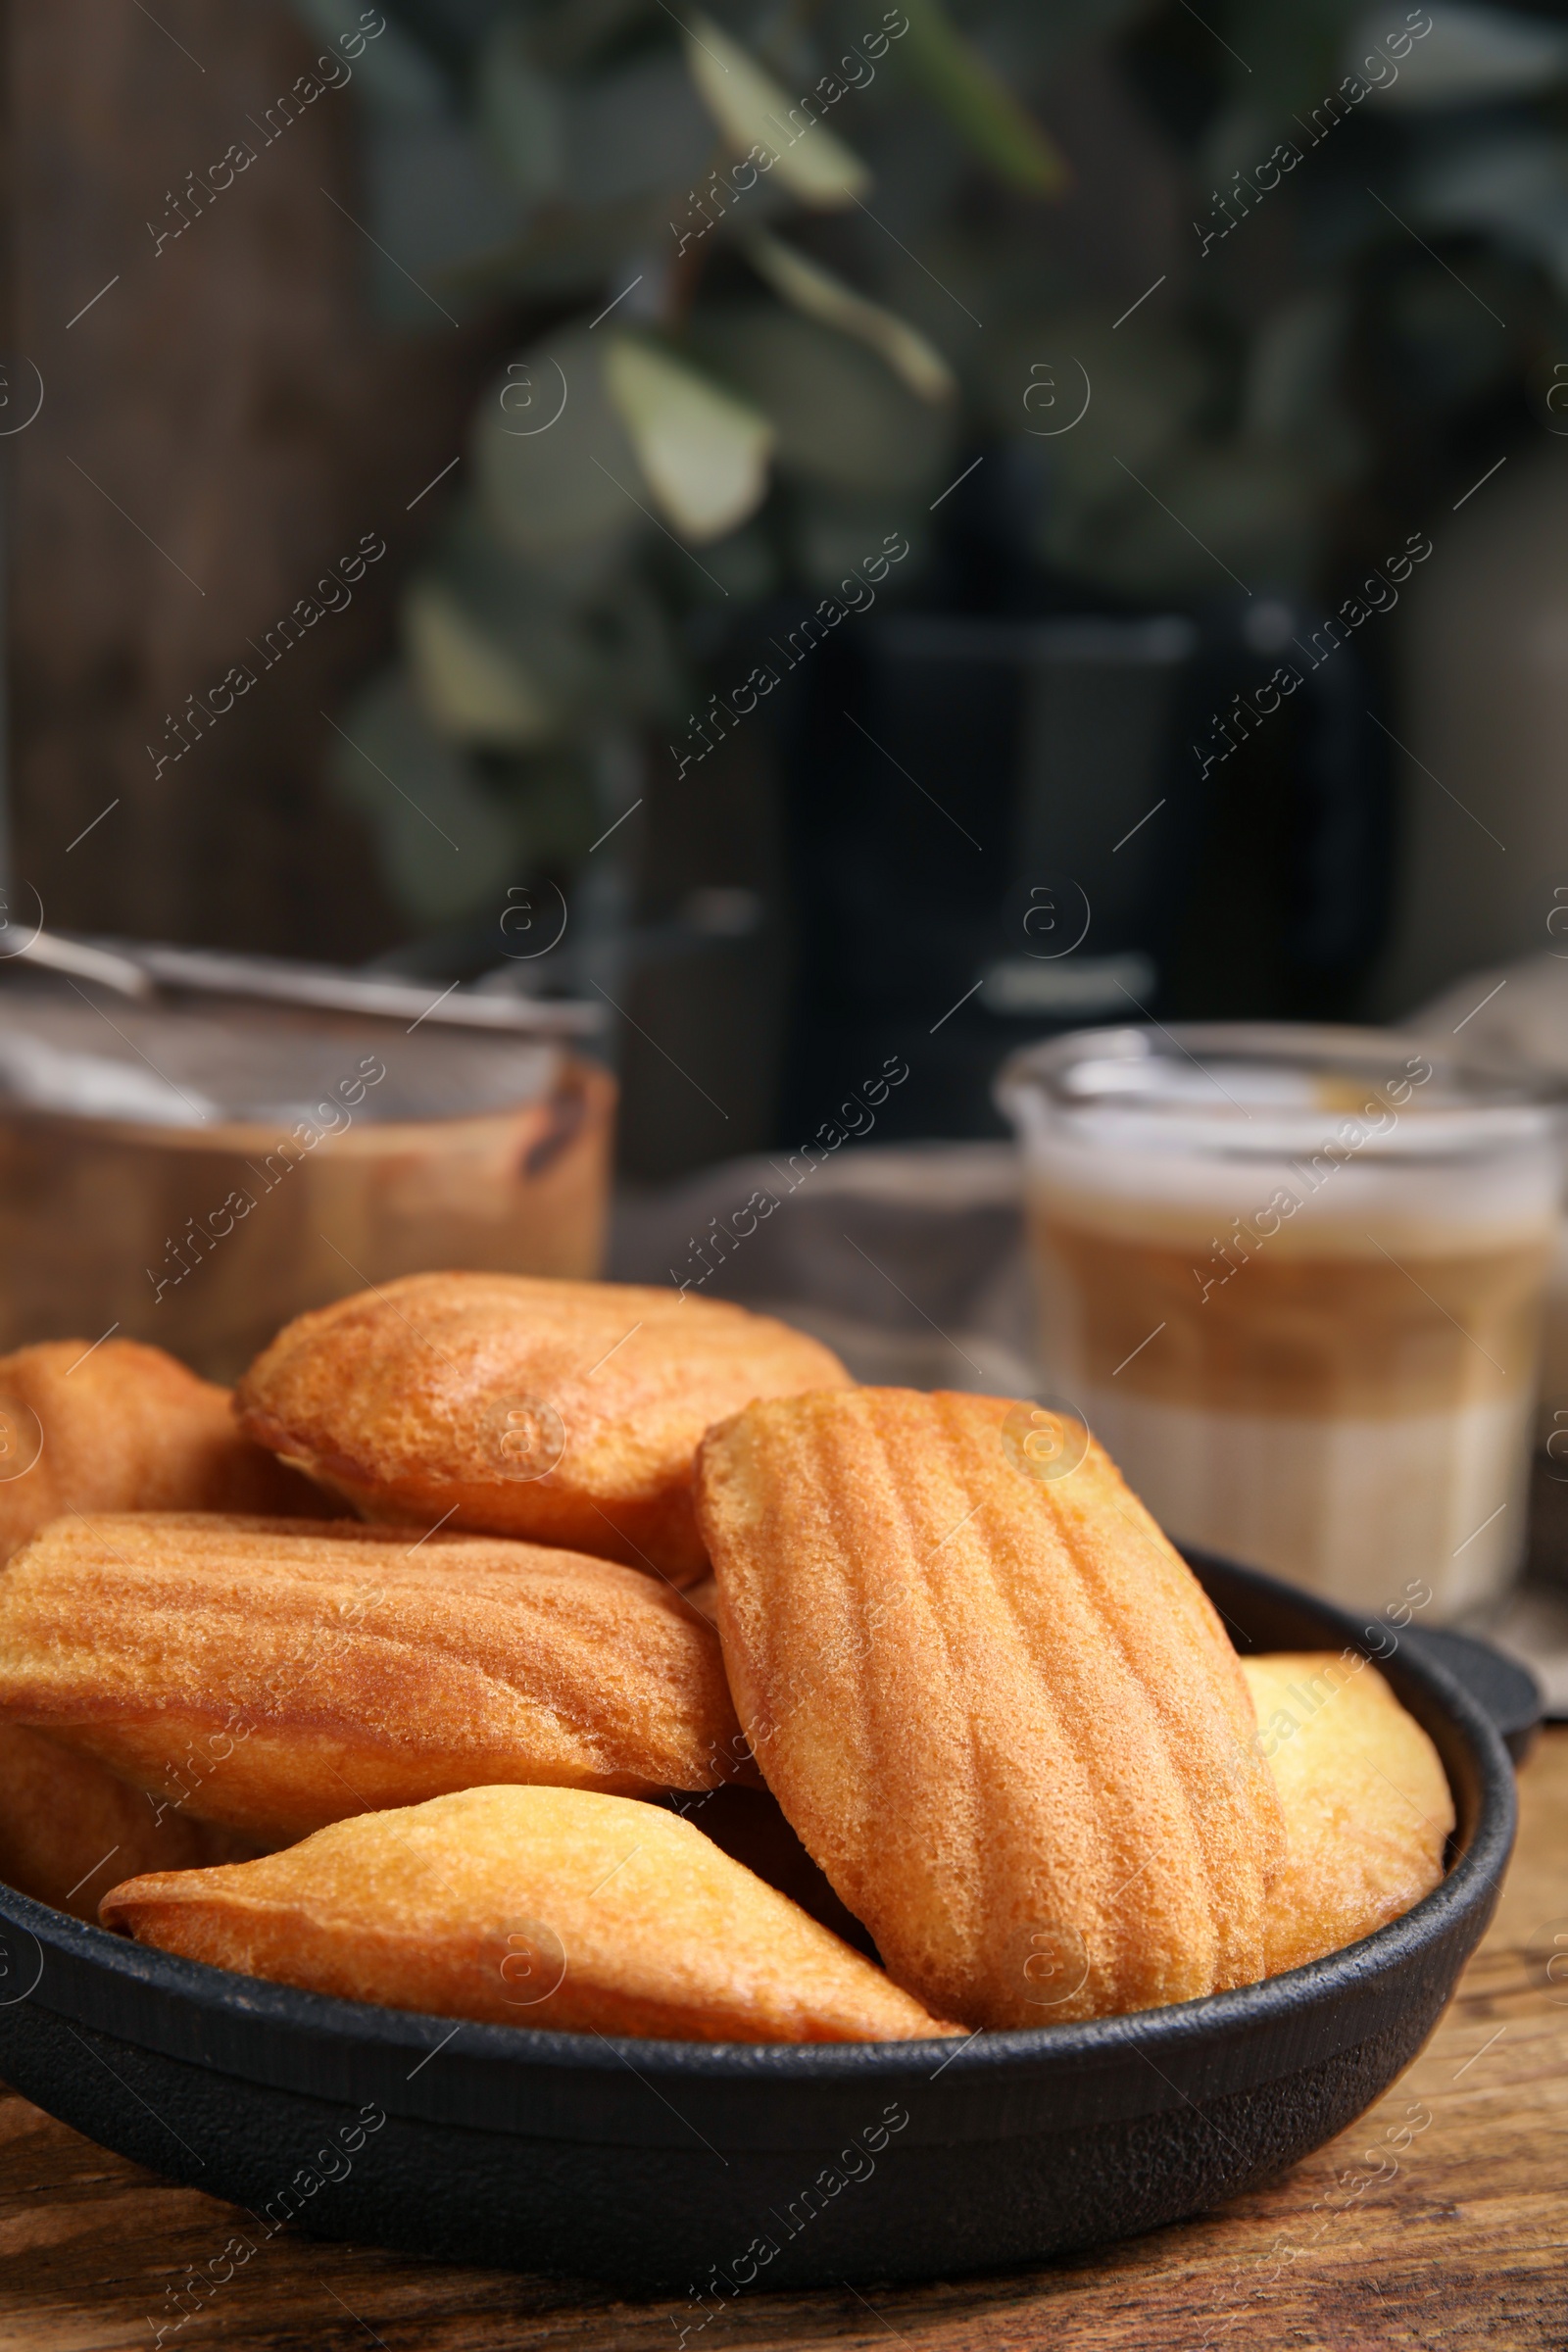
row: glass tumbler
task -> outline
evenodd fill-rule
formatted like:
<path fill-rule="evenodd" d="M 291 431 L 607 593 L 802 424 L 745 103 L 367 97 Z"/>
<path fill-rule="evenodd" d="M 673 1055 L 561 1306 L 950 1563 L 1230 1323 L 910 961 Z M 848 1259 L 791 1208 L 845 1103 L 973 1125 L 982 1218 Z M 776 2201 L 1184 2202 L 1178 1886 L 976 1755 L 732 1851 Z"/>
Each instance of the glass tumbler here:
<path fill-rule="evenodd" d="M 1414 1602 L 1432 1623 L 1453 1619 L 1502 1594 L 1522 1559 L 1542 1302 L 1557 1241 L 1563 1160 L 1560 1090 L 1441 1058 L 1396 1033 L 1269 1023 L 1089 1030 L 1026 1049 L 1004 1065 L 997 1091 L 1022 1141 L 1048 1402 L 1081 1415 L 1171 1536 L 1256 1564 L 1358 1609 Z"/>

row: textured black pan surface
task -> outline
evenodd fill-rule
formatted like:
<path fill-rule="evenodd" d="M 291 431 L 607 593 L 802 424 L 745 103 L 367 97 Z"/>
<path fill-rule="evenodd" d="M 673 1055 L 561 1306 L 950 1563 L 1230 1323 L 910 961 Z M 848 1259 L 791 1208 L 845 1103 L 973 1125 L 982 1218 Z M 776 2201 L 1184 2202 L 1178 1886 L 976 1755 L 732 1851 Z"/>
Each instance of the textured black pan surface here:
<path fill-rule="evenodd" d="M 101 2144 L 253 2210 L 257 2231 L 283 2224 L 450 2259 L 605 2277 L 630 2286 L 711 2290 L 706 2309 L 743 2287 L 934 2277 L 1019 2264 L 1151 2229 L 1203 2209 L 1281 2171 L 1346 2127 L 1381 2093 L 1425 2042 L 1492 1914 L 1515 1829 L 1511 1759 L 1483 1707 L 1429 1649 L 1253 1572 L 1189 1553 L 1240 1650 L 1351 1648 L 1369 1652 L 1440 1749 L 1459 1818 L 1446 1880 L 1409 1915 L 1343 1952 L 1256 1986 L 1121 2018 L 981 2034 L 967 2042 L 743 2047 L 638 2041 L 464 2024 L 324 1998 L 147 1950 L 0 1888 L 0 2076 Z"/>
<path fill-rule="evenodd" d="M 1516 1765 L 1526 1760 L 1540 1734 L 1544 1702 L 1542 1686 L 1530 1670 L 1483 1640 L 1446 1628 L 1413 1628 L 1403 1637 L 1419 1653 L 1433 1658 L 1457 1678 L 1492 1720 Z"/>

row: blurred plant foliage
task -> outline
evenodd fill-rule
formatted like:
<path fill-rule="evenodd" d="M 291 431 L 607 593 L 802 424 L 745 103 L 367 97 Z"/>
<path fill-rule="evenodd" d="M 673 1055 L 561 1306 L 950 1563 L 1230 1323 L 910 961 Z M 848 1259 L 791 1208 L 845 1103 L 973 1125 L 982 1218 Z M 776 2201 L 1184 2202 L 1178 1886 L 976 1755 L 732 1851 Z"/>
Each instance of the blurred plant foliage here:
<path fill-rule="evenodd" d="M 933 591 L 934 498 L 980 450 L 992 455 L 989 526 L 1045 578 L 1138 604 L 1200 601 L 1226 588 L 1216 564 L 1255 586 L 1310 593 L 1331 538 L 1404 423 L 1429 432 L 1544 362 L 1568 304 L 1568 27 L 1489 6 L 1301 0 L 382 0 L 390 24 L 359 64 L 367 200 L 379 246 L 375 298 L 390 320 L 439 332 L 505 303 L 539 324 L 481 403 L 443 528 L 403 598 L 403 661 L 360 699 L 339 781 L 385 829 L 388 873 L 413 915 L 442 920 L 473 904 L 476 859 L 447 861 L 377 775 L 404 777 L 445 831 L 538 866 L 570 867 L 616 812 L 612 740 L 677 726 L 700 697 L 689 650 L 702 624 L 778 596 L 817 597 L 888 530 L 912 542 L 900 593 Z M 296 0 L 318 30 L 346 30 L 358 0 Z"/>

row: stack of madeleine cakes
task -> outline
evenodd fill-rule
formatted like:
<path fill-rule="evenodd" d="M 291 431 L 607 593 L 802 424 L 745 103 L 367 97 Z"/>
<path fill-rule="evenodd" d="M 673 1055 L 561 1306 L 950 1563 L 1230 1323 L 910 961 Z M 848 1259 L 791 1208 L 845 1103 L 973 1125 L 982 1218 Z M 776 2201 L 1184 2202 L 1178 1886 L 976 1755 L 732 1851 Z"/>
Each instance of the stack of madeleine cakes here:
<path fill-rule="evenodd" d="M 1018 1428 L 1053 1417 L 1005 1398 L 858 1388 L 829 1348 L 770 1318 L 660 1290 L 454 1272 L 414 1276 L 297 1319 L 260 1355 L 231 1400 L 146 1347 L 57 1343 L 0 1359 L 0 1422 L 15 1469 L 0 1495 L 0 1875 L 23 1891 L 194 1961 L 336 1996 L 514 2027 L 728 2042 L 911 2039 L 1058 2023 L 1184 2001 L 1308 1963 L 1397 1917 L 1439 1884 L 1454 1809 L 1432 1742 L 1360 1655 L 1239 1658 L 1197 1580 L 1084 1429 L 1062 1421 L 1040 1461 Z"/>

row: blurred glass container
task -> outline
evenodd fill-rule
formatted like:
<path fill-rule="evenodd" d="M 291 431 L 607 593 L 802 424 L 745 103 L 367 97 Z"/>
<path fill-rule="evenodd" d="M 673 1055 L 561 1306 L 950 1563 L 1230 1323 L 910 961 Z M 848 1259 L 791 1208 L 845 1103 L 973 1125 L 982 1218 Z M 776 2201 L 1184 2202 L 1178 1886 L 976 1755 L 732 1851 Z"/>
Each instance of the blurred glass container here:
<path fill-rule="evenodd" d="M 1049 1400 L 1079 1412 L 1169 1533 L 1273 1570 L 1349 1605 L 1373 1610 L 1412 1598 L 1436 1623 L 1501 1594 L 1522 1558 L 1542 1296 L 1555 1249 L 1562 1175 L 1560 1091 L 1472 1068 L 1391 1032 L 1217 1023 L 1079 1033 L 1016 1054 L 999 1080 L 999 1098 L 1022 1134 Z"/>
<path fill-rule="evenodd" d="M 1553 944 L 1539 955 L 1505 965 L 1468 973 L 1448 990 L 1408 1016 L 1403 1025 L 1416 1037 L 1446 1042 L 1462 1028 L 1467 1057 L 1483 1066 L 1531 1071 L 1568 1091 L 1568 884 L 1555 885 L 1544 927 Z M 1547 1459 L 1547 1475 L 1558 1484 L 1568 1482 L 1568 1219 L 1560 1224 L 1557 1255 L 1546 1297 L 1536 1443 Z"/>
<path fill-rule="evenodd" d="M 208 1377 L 229 1382 L 289 1317 L 370 1284 L 417 1270 L 459 1268 L 589 1278 L 601 1270 L 609 1197 L 615 1088 L 610 1073 L 552 1042 L 234 1000 L 134 1004 L 59 979 L 12 970 L 0 991 L 0 1349 L 44 1338 L 120 1334 L 162 1345 Z"/>

